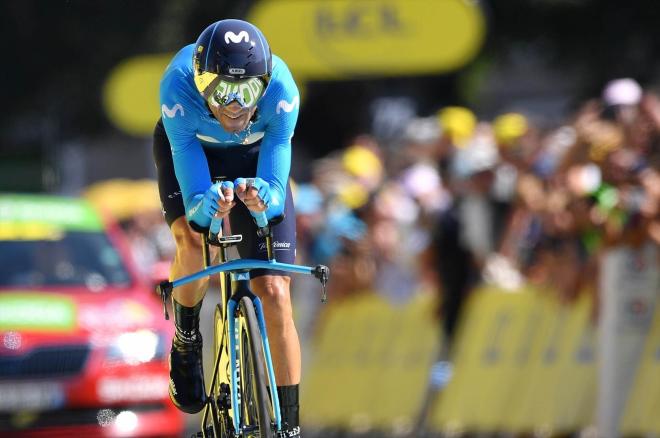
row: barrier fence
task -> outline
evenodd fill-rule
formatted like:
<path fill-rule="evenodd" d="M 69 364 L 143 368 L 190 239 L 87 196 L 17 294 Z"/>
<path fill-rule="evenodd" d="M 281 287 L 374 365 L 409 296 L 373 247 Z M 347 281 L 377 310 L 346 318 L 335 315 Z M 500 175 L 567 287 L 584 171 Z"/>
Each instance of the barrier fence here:
<path fill-rule="evenodd" d="M 301 420 L 305 424 L 346 429 L 363 429 L 370 428 L 389 430 L 410 427 L 421 407 L 421 398 L 428 382 L 429 369 L 436 357 L 440 330 L 433 318 L 432 295 L 420 294 L 404 306 L 395 306 L 375 294 L 365 294 L 329 306 L 316 341 L 312 360 L 303 378 L 305 383 L 301 387 Z"/>
<path fill-rule="evenodd" d="M 467 431 L 475 432 L 506 431 L 510 433 L 537 432 L 551 435 L 570 432 L 592 423 L 595 400 L 596 378 L 596 332 L 590 321 L 591 301 L 586 293 L 572 306 L 561 306 L 550 292 L 530 289 L 516 293 L 508 293 L 483 287 L 475 293 L 470 301 L 457 343 L 454 377 L 440 397 L 432 419 L 433 429 L 452 432 Z"/>
<path fill-rule="evenodd" d="M 585 291 L 574 303 L 560 303 L 552 291 L 529 287 L 512 293 L 485 286 L 475 290 L 468 301 L 452 355 L 455 373 L 446 388 L 435 399 L 427 424 L 429 431 L 450 433 L 475 432 L 539 433 L 548 436 L 574 432 L 595 424 L 599 390 L 599 330 L 595 324 L 592 294 Z M 436 359 L 440 347 L 439 324 L 432 316 L 432 294 L 420 294 L 405 305 L 393 305 L 375 294 L 365 294 L 329 307 L 316 342 L 312 360 L 306 372 L 302 388 L 303 424 L 345 429 L 373 429 L 387 431 L 411 429 L 421 409 L 422 399 L 429 381 L 429 369 Z M 622 435 L 660 434 L 660 332 L 660 316 L 651 309 L 647 329 L 640 333 L 644 347 L 629 395 L 622 393 L 625 407 L 620 423 Z"/>

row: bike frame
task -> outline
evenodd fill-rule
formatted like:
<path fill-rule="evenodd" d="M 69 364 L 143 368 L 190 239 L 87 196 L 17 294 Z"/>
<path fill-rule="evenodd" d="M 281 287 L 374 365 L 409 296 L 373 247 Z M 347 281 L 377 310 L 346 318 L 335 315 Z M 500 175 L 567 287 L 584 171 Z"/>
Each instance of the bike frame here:
<path fill-rule="evenodd" d="M 325 287 L 329 276 L 329 269 L 322 265 L 314 267 L 276 262 L 274 258 L 270 226 L 259 226 L 260 235 L 265 237 L 269 260 L 245 259 L 227 260 L 227 248 L 239 241 L 238 236 L 228 236 L 226 241 L 232 242 L 224 245 L 221 235 L 221 226 L 212 225 L 209 235 L 204 237 L 203 249 L 205 268 L 200 271 L 173 281 L 164 281 L 158 286 L 163 302 L 165 317 L 169 319 L 166 306 L 167 300 L 171 294 L 172 289 L 215 274 L 223 274 L 224 289 L 221 284 L 221 298 L 224 333 L 223 337 L 228 338 L 230 373 L 230 389 L 232 413 L 232 421 L 235 433 L 240 434 L 241 415 L 238 396 L 239 376 L 240 371 L 237 366 L 236 354 L 237 340 L 237 321 L 236 310 L 241 299 L 246 296 L 254 304 L 268 375 L 272 407 L 275 419 L 277 432 L 282 430 L 280 405 L 277 393 L 274 369 L 266 328 L 262 302 L 249 288 L 249 271 L 256 269 L 267 269 L 285 272 L 313 275 L 318 278 L 323 286 L 322 302 L 327 300 Z M 220 359 L 223 353 L 224 340 L 223 338 L 215 360 L 213 377 L 209 390 L 211 393 L 218 377 Z M 211 266 L 209 245 L 219 246 L 220 263 Z M 203 434 L 209 411 L 214 410 L 207 404 L 203 419 Z M 218 412 L 210 412 L 215 416 Z"/>

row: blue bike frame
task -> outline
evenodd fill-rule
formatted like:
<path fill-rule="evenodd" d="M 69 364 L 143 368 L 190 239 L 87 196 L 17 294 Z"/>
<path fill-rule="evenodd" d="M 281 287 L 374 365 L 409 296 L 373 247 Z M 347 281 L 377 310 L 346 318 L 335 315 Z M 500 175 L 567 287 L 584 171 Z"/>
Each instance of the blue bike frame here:
<path fill-rule="evenodd" d="M 165 281 L 158 286 L 163 302 L 163 307 L 166 319 L 169 319 L 166 302 L 172 289 L 209 276 L 229 271 L 232 281 L 249 280 L 249 271 L 256 269 L 266 269 L 294 273 L 313 275 L 318 278 L 323 286 L 322 302 L 326 302 L 326 293 L 325 286 L 328 280 L 329 272 L 328 268 L 322 265 L 313 267 L 275 262 L 272 246 L 272 237 L 269 224 L 264 213 L 251 213 L 254 217 L 258 227 L 259 235 L 266 238 L 269 260 L 245 259 L 239 259 L 224 261 L 216 265 L 209 266 L 196 273 L 175 280 L 171 282 Z M 260 299 L 252 294 L 248 295 L 242 294 L 237 298 L 235 290 L 233 295 L 228 298 L 226 319 L 228 323 L 227 332 L 230 361 L 232 419 L 235 432 L 240 434 L 241 415 L 238 397 L 239 370 L 236 362 L 237 322 L 236 311 L 240 298 L 247 295 L 254 304 L 256 317 L 258 321 L 268 374 L 273 411 L 276 422 L 277 432 L 282 430 L 280 405 L 277 393 L 275 376 L 266 329 L 263 307 Z M 220 219 L 214 218 L 211 223 L 209 237 L 214 239 L 217 243 L 222 224 Z M 209 245 L 205 242 L 205 248 Z"/>
<path fill-rule="evenodd" d="M 267 269 L 318 276 L 319 267 L 313 267 L 282 263 L 272 260 L 268 261 L 253 259 L 236 259 L 206 268 L 196 273 L 175 280 L 170 283 L 172 288 L 178 287 L 211 275 L 227 272 L 231 273 L 231 280 L 249 280 L 249 271 L 255 269 Z M 227 303 L 228 314 L 227 318 L 228 324 L 228 335 L 230 359 L 230 369 L 233 418 L 234 430 L 238 432 L 240 428 L 241 413 L 238 404 L 238 369 L 236 365 L 236 349 L 237 325 L 236 310 L 239 302 L 232 296 Z M 267 335 L 262 303 L 257 296 L 251 297 L 254 304 L 264 350 L 264 355 L 268 372 L 270 391 L 274 414 L 278 431 L 282 430 L 280 405 L 276 389 L 276 384 L 273 364 Z"/>

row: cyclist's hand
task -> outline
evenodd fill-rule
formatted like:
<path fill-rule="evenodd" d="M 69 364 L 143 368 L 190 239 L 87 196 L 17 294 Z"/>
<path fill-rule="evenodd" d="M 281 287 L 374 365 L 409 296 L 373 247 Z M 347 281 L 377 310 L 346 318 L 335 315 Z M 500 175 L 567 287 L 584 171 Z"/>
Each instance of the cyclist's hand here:
<path fill-rule="evenodd" d="M 234 181 L 237 196 L 246 206 L 250 211 L 262 212 L 266 210 L 270 201 L 270 187 L 269 183 L 262 179 L 257 177 L 258 178 L 239 178 Z"/>
<path fill-rule="evenodd" d="M 228 215 L 231 209 L 235 205 L 234 196 L 234 186 L 233 182 L 229 181 L 223 181 L 217 189 L 218 197 L 216 217 L 224 218 Z M 214 186 L 219 184 L 217 182 Z"/>
<path fill-rule="evenodd" d="M 198 225 L 206 228 L 210 223 L 213 216 L 223 217 L 227 215 L 234 204 L 233 183 L 228 181 L 220 183 L 216 183 L 209 187 L 204 194 L 195 195 L 193 204 L 186 213 L 188 220 L 194 222 Z"/>

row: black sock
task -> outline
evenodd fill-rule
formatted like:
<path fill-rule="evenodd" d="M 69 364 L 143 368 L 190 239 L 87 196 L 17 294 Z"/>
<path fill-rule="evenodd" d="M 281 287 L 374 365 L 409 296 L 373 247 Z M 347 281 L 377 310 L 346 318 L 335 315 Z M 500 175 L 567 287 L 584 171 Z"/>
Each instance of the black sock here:
<path fill-rule="evenodd" d="M 199 316 L 202 305 L 202 301 L 192 307 L 187 307 L 180 304 L 173 299 L 173 306 L 175 317 L 175 340 L 184 343 L 193 343 L 201 339 L 199 332 Z"/>
<path fill-rule="evenodd" d="M 299 384 L 293 385 L 277 386 L 277 392 L 280 403 L 282 418 L 282 424 L 285 429 L 292 429 L 299 426 Z"/>

